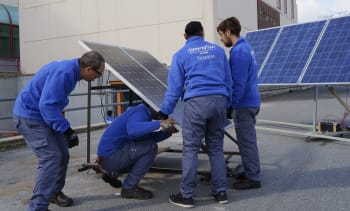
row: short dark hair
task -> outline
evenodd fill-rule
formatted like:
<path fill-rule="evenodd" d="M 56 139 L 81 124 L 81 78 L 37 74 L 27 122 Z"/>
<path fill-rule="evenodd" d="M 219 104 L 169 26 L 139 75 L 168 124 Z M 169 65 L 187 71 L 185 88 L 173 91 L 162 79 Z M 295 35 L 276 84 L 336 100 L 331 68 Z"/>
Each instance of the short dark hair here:
<path fill-rule="evenodd" d="M 112 110 L 108 110 L 107 113 L 108 116 L 110 116 L 114 113 L 113 112 Z"/>
<path fill-rule="evenodd" d="M 221 31 L 224 32 L 228 29 L 233 34 L 239 37 L 240 35 L 241 29 L 241 25 L 239 20 L 235 17 L 230 17 L 221 22 L 217 27 L 217 32 Z"/>
<path fill-rule="evenodd" d="M 203 29 L 202 24 L 198 21 L 192 21 L 188 23 L 185 28 L 185 33 L 188 37 L 195 36 L 202 36 L 203 34 Z"/>
<path fill-rule="evenodd" d="M 100 68 L 101 64 L 105 62 L 105 61 L 102 55 L 99 53 L 95 51 L 90 51 L 85 53 L 80 57 L 79 62 L 80 68 L 83 68 L 90 67 L 96 70 Z"/>

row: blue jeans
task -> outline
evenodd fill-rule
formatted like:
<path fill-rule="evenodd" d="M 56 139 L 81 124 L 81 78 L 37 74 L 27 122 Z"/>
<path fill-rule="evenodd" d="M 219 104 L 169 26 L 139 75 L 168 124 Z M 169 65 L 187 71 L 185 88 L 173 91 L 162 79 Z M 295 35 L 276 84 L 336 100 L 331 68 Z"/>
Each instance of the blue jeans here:
<path fill-rule="evenodd" d="M 236 136 L 243 167 L 244 167 L 245 175 L 248 178 L 256 181 L 260 181 L 260 167 L 259 154 L 257 144 L 256 132 L 255 127 L 256 121 L 256 117 L 259 112 L 259 107 L 255 108 L 249 108 L 235 109 L 233 112 L 233 117 L 235 125 Z"/>
<path fill-rule="evenodd" d="M 127 189 L 133 188 L 138 185 L 140 181 L 149 170 L 152 166 L 154 160 L 156 156 L 158 147 L 157 146 L 157 142 L 161 141 L 169 137 L 172 134 L 163 132 L 159 132 L 149 136 L 145 136 L 143 140 L 139 139 L 135 141 L 128 142 L 124 144 L 115 152 L 112 155 L 104 157 L 101 166 L 104 171 L 110 176 L 115 178 L 122 174 L 128 173 L 122 184 L 122 188 Z M 153 138 L 150 141 L 149 138 Z"/>
<path fill-rule="evenodd" d="M 53 130 L 48 127 L 44 121 L 27 119 L 14 116 L 13 119 L 15 126 L 23 136 L 28 146 L 38 158 L 38 164 L 36 180 L 28 210 L 34 211 L 38 210 L 42 211 L 47 209 L 49 204 L 49 197 L 54 194 L 61 192 L 65 184 L 66 175 L 69 158 L 69 154 L 67 142 L 64 138 L 63 134 L 54 132 Z"/>
<path fill-rule="evenodd" d="M 224 128 L 224 122 L 226 118 L 226 106 L 227 98 L 219 95 L 210 95 L 201 97 L 191 98 L 185 101 L 184 106 L 184 113 L 182 129 L 183 139 L 183 149 L 182 172 L 182 180 L 180 186 L 180 191 L 185 198 L 189 198 L 194 196 L 194 189 L 196 186 L 196 182 L 198 159 L 198 153 L 203 139 L 205 139 L 205 143 L 208 150 L 208 154 L 211 168 L 212 188 L 212 194 L 216 194 L 221 191 L 226 191 L 226 167 L 223 150 Z"/>

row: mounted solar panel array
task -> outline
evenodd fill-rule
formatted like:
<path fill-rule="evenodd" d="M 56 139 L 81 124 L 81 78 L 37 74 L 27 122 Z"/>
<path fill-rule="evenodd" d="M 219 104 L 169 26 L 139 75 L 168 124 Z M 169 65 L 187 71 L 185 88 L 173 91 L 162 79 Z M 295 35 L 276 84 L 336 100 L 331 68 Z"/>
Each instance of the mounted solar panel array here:
<path fill-rule="evenodd" d="M 350 83 L 350 17 L 344 17 L 342 18 L 332 19 L 329 23 L 315 52 L 310 63 L 306 72 L 301 82 L 305 84 L 308 83 Z"/>
<path fill-rule="evenodd" d="M 254 49 L 259 70 L 259 85 L 285 85 L 328 84 L 350 84 L 350 17 L 343 17 L 326 21 L 322 21 L 293 25 L 276 28 L 266 29 L 247 33 L 246 38 Z M 267 40 L 270 42 L 264 44 Z M 274 38 L 271 37 L 275 34 Z"/>
<path fill-rule="evenodd" d="M 168 69 L 150 54 L 144 51 L 142 51 L 115 46 L 92 42 L 86 41 L 80 41 L 81 45 L 88 50 L 98 51 L 105 59 L 107 68 L 118 78 L 150 106 L 157 111 L 160 110 L 167 87 L 167 79 Z M 182 116 L 183 106 L 181 102 L 179 102 L 171 116 L 181 125 L 182 121 Z"/>
<path fill-rule="evenodd" d="M 247 33 L 246 38 L 254 48 L 255 49 L 260 49 L 257 51 L 255 51 L 257 66 L 259 70 L 264 61 L 265 55 L 267 55 L 274 41 L 277 34 L 280 30 L 280 28 L 273 28 L 275 29 L 257 31 L 254 33 Z"/>

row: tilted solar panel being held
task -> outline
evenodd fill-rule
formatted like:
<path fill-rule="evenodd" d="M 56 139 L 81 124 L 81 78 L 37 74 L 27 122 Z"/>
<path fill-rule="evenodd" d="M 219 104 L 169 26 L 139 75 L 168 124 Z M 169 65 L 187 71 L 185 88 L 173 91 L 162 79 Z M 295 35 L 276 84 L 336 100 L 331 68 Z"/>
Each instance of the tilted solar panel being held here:
<path fill-rule="evenodd" d="M 165 75 L 169 74 L 167 68 L 159 62 L 147 52 L 130 49 L 109 45 L 87 41 L 80 41 L 80 44 L 88 50 L 98 51 L 105 59 L 107 68 L 143 100 L 157 111 L 160 110 L 165 94 L 167 88 Z M 179 102 L 171 116 L 176 120 L 178 124 L 182 125 L 182 104 Z M 161 72 L 165 70 L 165 73 Z"/>
<path fill-rule="evenodd" d="M 268 54 L 269 51 L 277 35 L 280 30 L 280 28 L 274 28 L 272 29 L 265 29 L 253 32 L 251 32 L 247 33 L 245 37 L 252 47 L 256 56 L 256 59 L 258 70 L 260 70 L 262 63 L 263 65 L 264 60 Z"/>
<path fill-rule="evenodd" d="M 124 48 L 126 53 L 137 61 L 138 61 L 140 65 L 147 69 L 153 74 L 163 83 L 166 85 L 167 84 L 167 80 L 168 70 L 166 66 L 162 64 L 150 54 L 148 52 L 144 51 L 137 50 L 126 48 Z"/>
<path fill-rule="evenodd" d="M 304 68 L 311 53 L 326 22 L 326 21 L 315 22 L 283 27 L 278 39 L 265 64 L 262 69 L 259 79 L 259 84 L 296 84 L 301 73 Z"/>
<path fill-rule="evenodd" d="M 303 84 L 345 84 L 350 82 L 350 17 L 348 16 L 346 17 L 331 19 L 325 31 L 305 73 L 301 82 Z"/>

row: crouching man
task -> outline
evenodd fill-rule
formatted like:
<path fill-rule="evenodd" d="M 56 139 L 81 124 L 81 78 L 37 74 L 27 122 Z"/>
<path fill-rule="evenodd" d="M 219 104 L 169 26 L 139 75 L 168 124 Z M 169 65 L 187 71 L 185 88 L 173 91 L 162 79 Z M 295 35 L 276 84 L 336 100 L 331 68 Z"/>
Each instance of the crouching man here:
<path fill-rule="evenodd" d="M 98 157 L 97 161 L 101 166 L 104 172 L 103 180 L 110 183 L 114 187 L 121 185 L 121 198 L 148 199 L 153 198 L 153 193 L 140 187 L 139 182 L 150 169 L 157 153 L 157 142 L 162 141 L 170 137 L 172 133 L 177 130 L 172 127 L 176 120 L 170 118 L 163 120 L 158 120 L 152 121 L 152 119 L 157 119 L 158 115 L 155 111 L 145 104 L 142 103 L 134 107 L 130 107 L 121 115 L 116 118 L 108 127 L 102 136 L 98 145 L 97 153 Z M 117 178 L 122 174 L 128 174 L 122 183 Z"/>

